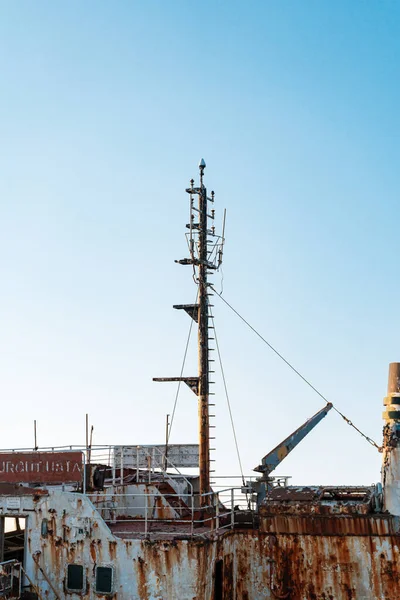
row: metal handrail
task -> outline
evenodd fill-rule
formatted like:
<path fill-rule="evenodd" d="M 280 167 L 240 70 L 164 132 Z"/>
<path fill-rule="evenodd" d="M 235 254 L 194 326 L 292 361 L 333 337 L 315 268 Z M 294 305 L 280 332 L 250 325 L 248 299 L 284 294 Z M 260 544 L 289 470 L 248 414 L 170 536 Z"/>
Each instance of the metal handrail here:
<path fill-rule="evenodd" d="M 0 563 L 0 595 L 2 596 L 6 595 L 13 590 L 14 584 L 14 577 L 16 577 L 18 582 L 18 597 L 20 596 L 21 588 L 21 569 L 22 565 L 19 561 L 15 559 L 11 559 Z"/>
<path fill-rule="evenodd" d="M 151 472 L 154 473 L 154 466 L 152 471 L 151 464 L 154 459 L 154 454 L 158 452 L 160 457 L 164 458 L 163 453 L 159 449 L 154 446 L 136 446 L 144 450 L 149 460 L 149 484 L 151 484 Z M 193 498 L 194 491 L 192 483 L 179 470 L 168 458 L 166 463 L 177 472 L 179 477 L 185 481 L 190 491 L 189 497 Z M 123 482 L 123 454 L 124 448 L 136 448 L 133 446 L 119 446 L 120 452 L 120 472 L 121 482 Z M 173 481 L 174 477 L 167 473 L 166 470 L 162 470 L 163 477 L 170 481 L 170 486 L 174 489 Z M 113 483 L 115 480 L 115 470 L 116 466 L 115 461 L 115 452 L 113 458 Z M 194 516 L 194 503 L 192 499 L 191 505 L 192 517 Z M 136 467 L 137 473 L 137 482 L 138 480 L 139 466 L 137 458 L 137 463 Z M 146 447 L 152 450 L 153 456 L 151 456 L 151 453 L 146 451 Z M 170 496 L 174 496 L 174 494 L 170 494 Z"/>
<path fill-rule="evenodd" d="M 92 505 L 104 522 L 112 526 L 118 523 L 129 524 L 129 523 L 144 524 L 144 531 L 118 530 L 118 535 L 126 534 L 149 537 L 153 533 L 159 535 L 163 533 L 171 533 L 167 530 L 163 531 L 162 524 L 185 525 L 186 529 L 181 532 L 193 536 L 203 536 L 210 532 L 214 532 L 235 527 L 235 514 L 240 511 L 237 501 L 239 500 L 237 492 L 241 493 L 241 487 L 232 487 L 217 491 L 211 491 L 201 496 L 212 498 L 209 508 L 212 512 L 208 514 L 203 509 L 199 509 L 199 514 L 195 515 L 194 498 L 201 498 L 200 494 L 190 494 L 190 503 L 183 506 L 175 506 L 171 505 L 171 509 L 178 514 L 178 518 L 153 517 L 154 503 L 150 500 L 160 497 L 160 493 L 147 492 L 111 494 L 100 496 L 96 493 L 86 494 Z M 139 504 L 132 505 L 118 506 L 118 498 L 131 498 L 139 499 Z M 123 520 L 119 520 L 116 514 L 122 511 L 133 511 L 137 511 L 137 515 L 124 516 Z M 182 494 L 168 494 L 168 497 L 182 500 Z M 159 525 L 156 531 L 151 531 L 151 526 L 154 522 Z M 229 503 L 225 503 L 222 499 L 223 495 L 228 495 Z M 181 513 L 185 510 L 189 510 L 189 515 L 185 518 Z M 114 506 L 107 506 L 111 497 L 113 500 Z M 203 527 L 203 532 L 196 532 L 194 529 Z M 204 528 L 208 528 L 208 532 L 204 532 Z M 174 529 L 175 534 L 180 532 Z M 111 513 L 109 515 L 103 514 L 107 512 Z M 186 530 L 189 525 L 190 531 Z"/>
<path fill-rule="evenodd" d="M 186 478 L 186 476 L 182 474 L 176 466 L 171 462 L 169 458 L 167 458 L 167 467 L 169 464 L 170 468 L 175 469 L 179 476 L 183 478 L 184 480 L 189 486 L 193 494 L 193 486 L 190 481 Z M 158 452 L 161 457 L 165 457 L 165 455 L 161 452 L 159 448 L 157 448 L 154 446 L 149 446 L 147 447 L 151 448 L 153 453 Z M 170 479 L 171 479 L 170 475 L 165 471 L 167 470 L 163 470 L 163 475 Z M 146 452 L 147 455 L 151 460 L 152 458 L 150 454 L 150 453 Z M 138 446 L 141 448 L 145 450 L 146 451 L 146 446 Z M 129 446 L 122 446 L 121 449 L 122 449 Z M 122 456 L 122 450 L 121 452 L 121 458 Z"/>

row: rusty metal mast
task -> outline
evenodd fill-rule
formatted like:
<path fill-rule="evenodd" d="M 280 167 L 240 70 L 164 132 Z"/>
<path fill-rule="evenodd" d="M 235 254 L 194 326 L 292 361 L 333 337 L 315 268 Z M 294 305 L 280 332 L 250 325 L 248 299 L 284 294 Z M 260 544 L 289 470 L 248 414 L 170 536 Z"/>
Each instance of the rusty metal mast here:
<path fill-rule="evenodd" d="M 203 181 L 206 164 L 203 158 L 199 164 L 199 173 L 200 183 L 199 187 L 194 187 L 194 179 L 190 181 L 191 186 L 185 190 L 190 196 L 190 223 L 186 225 L 189 230 L 188 241 L 190 257 L 175 261 L 180 264 L 193 266 L 194 272 L 194 278 L 199 287 L 197 304 L 174 305 L 174 309 L 184 309 L 198 324 L 198 377 L 192 377 L 154 378 L 154 381 L 184 381 L 198 397 L 199 437 L 199 490 L 202 504 L 203 508 L 209 504 L 210 480 L 210 415 L 209 411 L 210 383 L 209 376 L 210 372 L 209 321 L 209 290 L 208 275 L 218 269 L 222 262 L 224 240 L 225 216 L 222 236 L 216 235 L 214 225 L 209 228 L 208 223 L 209 219 L 214 220 L 215 211 L 208 212 L 208 202 L 214 203 L 214 191 L 209 198 Z M 194 207 L 194 198 L 198 195 L 198 206 Z"/>
<path fill-rule="evenodd" d="M 210 491 L 210 439 L 209 416 L 209 324 L 208 291 L 207 272 L 210 266 L 208 262 L 207 192 L 203 182 L 205 163 L 202 158 L 199 167 L 200 171 L 199 210 L 198 262 L 199 260 L 198 277 L 199 292 L 198 297 L 199 304 L 198 313 L 198 374 L 199 378 L 198 399 L 199 423 L 199 487 L 203 506 L 207 504 L 205 494 Z"/>

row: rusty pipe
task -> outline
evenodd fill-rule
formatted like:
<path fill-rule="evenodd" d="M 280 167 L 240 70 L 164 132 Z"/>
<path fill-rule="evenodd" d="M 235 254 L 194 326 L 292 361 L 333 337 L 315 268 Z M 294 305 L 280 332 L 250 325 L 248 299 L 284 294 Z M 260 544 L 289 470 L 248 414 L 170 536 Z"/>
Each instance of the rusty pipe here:
<path fill-rule="evenodd" d="M 57 600 L 61 600 L 61 598 L 54 587 L 51 581 L 39 563 L 39 558 L 37 554 L 33 554 L 32 557 L 34 561 L 37 565 L 41 573 L 49 585 L 53 592 Z"/>
<path fill-rule="evenodd" d="M 40 593 L 39 588 L 35 585 L 30 577 L 21 564 L 21 570 L 26 578 L 27 578 L 30 584 L 35 591 L 39 599 L 40 600 L 44 600 L 42 595 Z"/>

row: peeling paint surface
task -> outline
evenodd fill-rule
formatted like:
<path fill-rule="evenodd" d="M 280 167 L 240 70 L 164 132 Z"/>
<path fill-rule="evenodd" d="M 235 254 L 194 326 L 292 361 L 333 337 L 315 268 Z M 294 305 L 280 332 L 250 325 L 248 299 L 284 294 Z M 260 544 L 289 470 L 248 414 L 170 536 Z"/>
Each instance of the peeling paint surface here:
<path fill-rule="evenodd" d="M 272 514 L 267 507 L 261 511 L 259 529 L 235 529 L 221 533 L 211 532 L 208 536 L 189 539 L 125 539 L 114 535 L 87 496 L 59 491 L 49 491 L 48 495 L 20 496 L 19 514 L 27 517 L 25 570 L 46 598 L 78 599 L 109 598 L 124 600 L 258 600 L 271 599 L 314 600 L 400 600 L 400 574 L 399 519 L 386 514 L 333 515 Z M 66 587 L 67 564 L 83 565 L 85 588 L 82 594 L 69 593 Z M 113 586 L 111 595 L 97 594 L 95 588 L 96 569 L 99 565 L 113 568 Z M 0 496 L 0 511 L 7 514 L 7 496 Z M 218 562 L 222 589 L 221 596 L 216 579 L 216 566 Z M 42 530 L 42 520 L 47 519 L 47 530 Z"/>

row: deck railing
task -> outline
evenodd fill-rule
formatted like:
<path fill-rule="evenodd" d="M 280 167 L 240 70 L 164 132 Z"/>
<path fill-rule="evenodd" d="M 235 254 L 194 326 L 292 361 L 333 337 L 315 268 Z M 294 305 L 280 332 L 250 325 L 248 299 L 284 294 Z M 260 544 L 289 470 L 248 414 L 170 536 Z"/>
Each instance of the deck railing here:
<path fill-rule="evenodd" d="M 183 474 L 171 461 L 162 447 L 152 446 L 133 446 L 93 445 L 89 447 L 76 445 L 43 447 L 37 449 L 27 448 L 0 450 L 0 457 L 2 452 L 56 452 L 81 451 L 83 471 L 81 484 L 71 484 L 65 489 L 87 496 L 104 520 L 118 536 L 147 536 L 170 533 L 194 536 L 236 527 L 238 525 L 251 526 L 251 519 L 255 516 L 256 501 L 250 485 L 255 476 L 246 477 L 244 486 L 242 476 L 219 475 L 213 477 L 212 491 L 200 497 L 195 488 L 198 483 L 198 469 L 189 468 L 192 474 Z M 106 471 L 103 489 L 94 490 L 88 478 L 87 465 L 103 465 Z M 288 477 L 276 478 L 276 485 L 286 487 Z M 124 465 L 124 457 L 129 457 L 129 463 Z"/>
<path fill-rule="evenodd" d="M 22 566 L 21 563 L 16 560 L 11 560 L 0 563 L 0 598 L 6 598 L 11 600 L 13 598 L 19 598 L 21 594 L 21 570 Z"/>
<path fill-rule="evenodd" d="M 212 532 L 217 532 L 227 529 L 232 529 L 243 522 L 237 516 L 247 514 L 247 526 L 251 525 L 251 515 L 253 506 L 244 506 L 243 487 L 230 487 L 202 495 L 207 505 L 199 509 L 201 496 L 191 493 L 186 496 L 186 501 L 182 502 L 182 495 L 169 493 L 165 498 L 165 503 L 161 505 L 162 493 L 144 492 L 128 494 L 86 494 L 99 514 L 114 533 L 119 537 L 146 537 L 168 535 L 206 536 Z"/>

